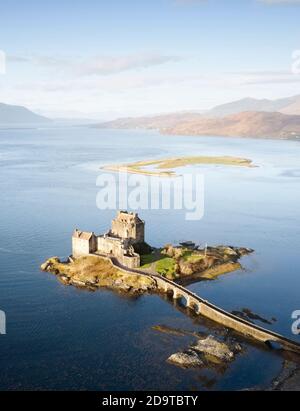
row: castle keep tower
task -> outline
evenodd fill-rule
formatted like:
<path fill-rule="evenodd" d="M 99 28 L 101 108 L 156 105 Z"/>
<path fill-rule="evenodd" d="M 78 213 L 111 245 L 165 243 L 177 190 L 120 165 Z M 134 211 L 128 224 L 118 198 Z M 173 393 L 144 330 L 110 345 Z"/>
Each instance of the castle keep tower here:
<path fill-rule="evenodd" d="M 117 216 L 112 222 L 111 235 L 119 238 L 126 239 L 130 240 L 130 243 L 133 244 L 144 243 L 145 231 L 145 222 L 138 217 L 137 213 L 131 213 L 124 211 L 119 211 Z"/>
<path fill-rule="evenodd" d="M 119 211 L 116 218 L 112 222 L 112 229 L 105 234 L 96 236 L 94 233 L 79 231 L 81 230 L 75 230 L 73 234 L 72 240 L 73 256 L 76 257 L 93 254 L 99 254 L 116 258 L 120 264 L 129 268 L 136 268 L 140 267 L 140 254 L 144 246 L 150 247 L 144 243 L 145 227 L 144 221 L 140 219 L 136 213 L 130 213 L 126 211 Z"/>

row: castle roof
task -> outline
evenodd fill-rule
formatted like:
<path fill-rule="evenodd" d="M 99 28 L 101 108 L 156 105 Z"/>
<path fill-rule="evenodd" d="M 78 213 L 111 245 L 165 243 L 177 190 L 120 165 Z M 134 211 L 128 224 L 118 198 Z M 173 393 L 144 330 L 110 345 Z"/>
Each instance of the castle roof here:
<path fill-rule="evenodd" d="M 94 235 L 94 233 L 92 232 L 87 232 L 81 231 L 76 229 L 73 234 L 73 237 L 76 238 L 84 240 L 90 240 Z"/>

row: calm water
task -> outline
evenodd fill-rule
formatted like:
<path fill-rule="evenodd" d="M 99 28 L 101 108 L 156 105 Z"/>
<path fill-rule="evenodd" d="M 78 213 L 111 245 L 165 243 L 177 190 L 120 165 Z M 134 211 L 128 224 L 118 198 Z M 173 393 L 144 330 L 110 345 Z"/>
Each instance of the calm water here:
<path fill-rule="evenodd" d="M 291 312 L 300 308 L 299 294 L 300 284 L 300 227 L 300 143 L 296 142 L 160 136 L 156 132 L 99 130 L 84 128 L 0 131 L 0 183 L 1 191 L 0 214 L 0 308 L 7 314 L 7 336 L 0 335 L 0 389 L 7 389 L 214 389 L 239 389 L 259 385 L 266 386 L 281 368 L 282 357 L 245 343 L 245 351 L 225 370 L 182 370 L 165 362 L 169 355 L 186 347 L 193 340 L 189 337 L 176 337 L 156 332 L 151 327 L 159 324 L 196 331 L 220 334 L 222 330 L 189 316 L 158 296 L 145 296 L 134 299 L 122 297 L 109 291 L 89 292 L 63 286 L 53 276 L 39 272 L 39 266 L 47 257 L 55 255 L 64 257 L 70 254 L 70 239 L 74 227 L 101 232 L 107 229 L 114 212 L 97 210 L 96 203 L 98 167 L 106 163 L 123 162 L 159 157 L 189 155 L 232 155 L 250 158 L 260 167 L 251 169 L 213 166 L 187 168 L 184 172 L 199 171 L 205 175 L 205 217 L 199 222 L 186 222 L 183 211 L 144 211 L 140 213 L 147 223 L 147 241 L 155 246 L 187 239 L 200 243 L 237 245 L 254 248 L 256 253 L 242 260 L 244 270 L 221 277 L 217 281 L 200 283 L 189 286 L 203 297 L 229 310 L 239 310 L 246 307 L 267 318 L 276 317 L 277 321 L 269 328 L 297 340 L 291 333 Z"/>

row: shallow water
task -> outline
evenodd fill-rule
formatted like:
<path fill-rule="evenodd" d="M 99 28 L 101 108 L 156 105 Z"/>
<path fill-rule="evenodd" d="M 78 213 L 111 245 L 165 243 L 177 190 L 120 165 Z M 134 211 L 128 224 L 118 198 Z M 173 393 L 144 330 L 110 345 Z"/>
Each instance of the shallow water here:
<path fill-rule="evenodd" d="M 205 177 L 205 216 L 198 222 L 185 220 L 185 211 L 165 210 L 139 212 L 146 223 L 147 241 L 155 246 L 185 240 L 193 240 L 201 244 L 226 244 L 254 248 L 256 253 L 242 260 L 244 270 L 223 276 L 215 281 L 198 283 L 188 286 L 203 297 L 230 311 L 246 307 L 266 318 L 276 317 L 277 321 L 268 328 L 300 341 L 291 332 L 291 313 L 300 307 L 299 295 L 300 283 L 299 263 L 300 221 L 300 143 L 286 141 L 162 136 L 155 132 L 88 129 L 90 128 L 53 128 L 34 130 L 0 130 L 0 183 L 2 195 L 0 205 L 0 308 L 7 314 L 7 335 L 0 335 L 0 389 L 239 389 L 259 385 L 266 386 L 280 369 L 282 357 L 256 346 L 245 344 L 245 351 L 225 370 L 184 370 L 165 363 L 169 355 L 188 346 L 193 338 L 171 336 L 152 330 L 152 326 L 159 324 L 208 333 L 223 332 L 199 318 L 193 318 L 161 297 L 154 295 L 131 299 L 103 290 L 93 293 L 62 285 L 51 275 L 40 272 L 39 266 L 47 257 L 55 255 L 64 257 L 70 254 L 70 237 L 75 227 L 100 233 L 107 230 L 115 212 L 98 210 L 96 206 L 96 179 L 101 165 L 172 156 L 191 155 L 228 155 L 250 158 L 260 167 L 254 168 L 203 166 L 185 168 L 179 172 L 202 172 Z"/>

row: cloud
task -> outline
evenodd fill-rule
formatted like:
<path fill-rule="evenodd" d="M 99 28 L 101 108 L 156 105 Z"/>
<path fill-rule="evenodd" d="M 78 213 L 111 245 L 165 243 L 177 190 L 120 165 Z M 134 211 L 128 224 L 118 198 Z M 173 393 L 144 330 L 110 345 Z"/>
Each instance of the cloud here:
<path fill-rule="evenodd" d="M 7 58 L 8 63 L 17 64 L 30 64 L 42 67 L 51 68 L 58 68 L 65 69 L 68 67 L 70 68 L 75 62 L 73 58 L 68 58 L 52 56 L 40 55 L 8 55 Z"/>
<path fill-rule="evenodd" d="M 176 86 L 181 85 L 198 84 L 202 82 L 202 84 L 207 83 L 208 79 L 200 75 L 194 76 L 185 76 L 165 74 L 146 76 L 142 74 L 133 74 L 125 73 L 118 76 L 105 77 L 95 76 L 84 77 L 68 79 L 68 80 L 54 78 L 52 81 L 40 80 L 42 81 L 25 82 L 19 83 L 14 86 L 15 90 L 23 91 L 55 93 L 65 93 L 76 92 L 80 93 L 84 92 L 88 93 L 92 92 L 96 93 L 101 92 L 106 92 L 112 94 L 128 92 L 141 89 L 145 90 Z M 217 83 L 215 77 L 213 79 L 213 84 Z"/>
<path fill-rule="evenodd" d="M 63 57 L 37 55 L 27 56 L 8 56 L 8 61 L 12 63 L 27 63 L 42 67 L 70 72 L 77 76 L 84 76 L 97 75 L 102 76 L 119 73 L 131 70 L 138 70 L 161 65 L 171 62 L 177 62 L 183 59 L 179 56 L 165 55 L 158 53 L 140 53 L 140 54 L 109 56 L 98 56 L 86 59 L 75 57 Z"/>
<path fill-rule="evenodd" d="M 252 72 L 236 73 L 238 79 L 240 77 L 240 83 L 244 85 L 258 85 L 279 84 L 291 84 L 300 82 L 300 76 L 295 76 L 292 72 L 288 71 L 262 71 L 260 72 Z"/>
<path fill-rule="evenodd" d="M 27 63 L 31 61 L 26 57 L 21 56 L 7 55 L 7 61 L 13 63 Z"/>
<path fill-rule="evenodd" d="M 78 73 L 82 75 L 107 75 L 111 74 L 118 73 L 130 70 L 148 68 L 153 66 L 162 65 L 169 62 L 176 62 L 181 60 L 181 58 L 177 56 L 173 56 L 157 54 L 135 54 L 137 55 L 132 55 L 112 57 L 97 57 L 90 61 L 84 62 L 79 66 Z"/>

